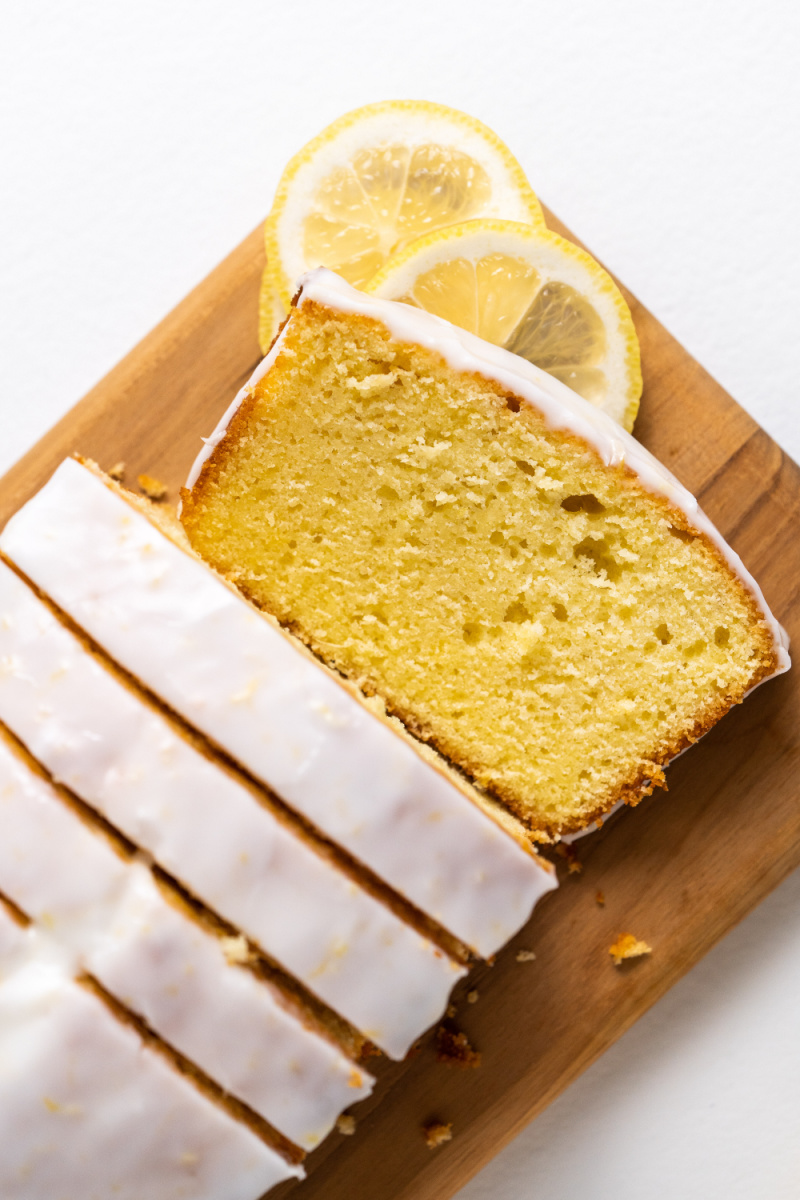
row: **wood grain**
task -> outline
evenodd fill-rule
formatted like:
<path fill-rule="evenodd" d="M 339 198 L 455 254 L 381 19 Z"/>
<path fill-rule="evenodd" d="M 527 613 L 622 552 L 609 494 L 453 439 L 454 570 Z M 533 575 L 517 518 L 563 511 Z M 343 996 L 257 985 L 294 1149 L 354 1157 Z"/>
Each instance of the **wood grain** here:
<path fill-rule="evenodd" d="M 377 1093 L 356 1110 L 357 1136 L 332 1135 L 310 1159 L 305 1199 L 444 1200 L 459 1188 L 590 1064 L 800 862 L 800 673 L 794 671 L 759 690 L 668 771 L 669 793 L 653 796 L 632 813 L 625 811 L 579 847 L 583 873 L 568 875 L 493 966 L 481 965 L 456 994 L 459 1022 L 484 1058 L 478 1071 L 437 1064 L 430 1036 L 407 1062 L 382 1069 Z M 77 450 L 108 466 L 124 459 L 130 480 L 143 470 L 166 483 L 174 499 L 200 443 L 259 359 L 255 312 L 264 251 L 257 230 L 0 481 L 0 522 L 37 490 L 64 455 Z M 627 294 L 642 345 L 645 388 L 637 435 L 692 491 L 759 580 L 770 605 L 792 635 L 800 633 L 800 470 L 634 298 Z M 631 931 L 654 946 L 652 956 L 614 968 L 607 949 L 622 931 Z M 430 1117 L 453 1123 L 454 1140 L 434 1152 L 425 1147 L 420 1125 Z M 534 949 L 536 961 L 516 962 L 518 948 Z M 477 988 L 479 1001 L 469 1006 L 462 999 L 468 989 Z M 277 1199 L 298 1187 L 294 1182 L 272 1193 Z M 606 895 L 604 908 L 594 902 L 598 888 Z M 571 236 L 550 213 L 550 226 Z"/>

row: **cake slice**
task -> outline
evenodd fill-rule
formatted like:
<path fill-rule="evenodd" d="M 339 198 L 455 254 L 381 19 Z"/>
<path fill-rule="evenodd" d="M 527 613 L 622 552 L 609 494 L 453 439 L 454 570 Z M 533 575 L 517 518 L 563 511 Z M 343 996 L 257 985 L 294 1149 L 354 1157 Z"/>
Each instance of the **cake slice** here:
<path fill-rule="evenodd" d="M 227 960 L 224 943 L 200 923 L 174 893 L 158 885 L 144 864 L 126 861 L 112 843 L 76 815 L 64 795 L 36 773 L 8 739 L 0 735 L 0 814 L 4 831 L 0 844 L 0 892 L 47 933 L 76 974 L 86 970 L 114 997 L 222 1089 L 237 1098 L 302 1150 L 312 1149 L 330 1131 L 340 1111 L 368 1095 L 375 1080 L 332 1045 L 308 1029 L 288 1011 L 277 992 L 246 969 Z"/>
<path fill-rule="evenodd" d="M 3 1132 L 0 1159 L 0 1195 L 6 1200 L 86 1200 L 91 1196 L 129 1200 L 257 1200 L 276 1183 L 304 1175 L 209 1099 L 144 1043 L 135 1030 L 119 1022 L 97 997 L 76 982 L 58 960 L 45 952 L 31 953 L 23 964 L 12 963 L 6 972 L 0 951 L 0 1128 Z"/>
<path fill-rule="evenodd" d="M 488 806 L 434 757 L 313 657 L 209 569 L 152 506 L 140 505 L 87 466 L 67 459 L 41 491 L 13 516 L 0 537 L 0 549 L 113 659 L 287 805 L 456 938 L 486 957 L 493 953 L 527 921 L 534 903 L 555 885 L 554 871 L 533 853 L 524 837 L 513 837 L 486 813 Z M 59 721 L 69 722 L 69 677 L 40 678 L 52 706 L 60 693 Z M 25 704 L 26 673 L 10 670 L 8 686 L 18 697 L 10 705 Z M 12 610 L 7 643 L 11 660 L 27 653 L 15 631 Z M 343 984 L 342 961 L 336 973 L 315 976 L 315 987 Z M 42 651 L 33 628 L 25 637 L 34 663 Z M 401 998 L 410 978 L 395 993 L 394 1013 L 412 1015 Z M 329 921 L 337 908 L 332 898 L 323 905 Z M 272 953 L 299 975 L 297 962 Z M 86 767 L 102 768 L 102 761 L 84 761 Z M 39 739 L 46 744 L 51 737 L 46 726 Z M 75 704 L 85 709 L 78 684 Z M 35 724 L 36 701 L 27 718 Z M 259 886 L 270 886 L 268 870 Z"/>
<path fill-rule="evenodd" d="M 756 685 L 789 666 L 787 643 L 753 579 L 688 493 L 661 465 L 609 418 L 536 367 L 418 309 L 360 294 L 326 270 L 306 275 L 290 318 L 269 354 L 211 435 L 183 493 L 182 521 L 194 549 L 248 597 L 301 637 L 321 659 L 384 701 L 388 709 L 514 815 L 537 837 L 551 838 L 581 830 L 623 800 L 634 803 L 663 778 L 663 765 L 698 738 Z"/>
<path fill-rule="evenodd" d="M 326 1004 L 389 1055 L 401 1059 L 414 1041 L 443 1014 L 451 990 L 466 970 L 293 835 L 252 804 L 255 833 L 242 852 L 253 861 L 252 877 L 246 860 L 241 869 L 256 903 L 245 904 L 247 887 L 237 893 L 236 862 L 225 863 L 231 874 L 230 892 L 243 916 L 250 918 L 243 927 L 258 945 Z M 0 889 L 32 917 L 49 913 L 64 929 L 64 936 L 84 938 L 86 923 L 107 922 L 127 885 L 124 866 L 53 798 L 47 784 L 24 766 L 0 736 L 0 820 L 7 831 L 0 845 Z M 365 1078 L 356 1091 L 370 1082 Z"/>

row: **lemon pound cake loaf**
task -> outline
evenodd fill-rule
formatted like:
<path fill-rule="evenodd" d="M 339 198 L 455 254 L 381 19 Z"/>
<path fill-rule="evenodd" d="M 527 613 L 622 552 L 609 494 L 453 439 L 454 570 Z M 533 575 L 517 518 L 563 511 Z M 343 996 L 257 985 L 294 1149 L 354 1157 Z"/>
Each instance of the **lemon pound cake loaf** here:
<path fill-rule="evenodd" d="M 702 735 L 754 686 L 789 666 L 785 639 L 755 583 L 686 490 L 618 425 L 540 369 L 425 312 L 357 292 L 328 270 L 305 275 L 290 319 L 269 354 L 231 406 L 196 463 L 183 495 L 182 521 L 194 548 L 256 603 L 300 635 L 323 660 L 380 697 L 411 731 L 431 743 L 541 838 L 581 830 L 623 799 L 633 803 L 661 780 L 666 762 Z"/>

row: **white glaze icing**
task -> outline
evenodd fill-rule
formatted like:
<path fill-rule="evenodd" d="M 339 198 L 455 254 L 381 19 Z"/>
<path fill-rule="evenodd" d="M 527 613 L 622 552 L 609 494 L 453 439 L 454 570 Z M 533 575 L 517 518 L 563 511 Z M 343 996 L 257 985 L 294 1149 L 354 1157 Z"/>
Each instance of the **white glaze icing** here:
<path fill-rule="evenodd" d="M 554 873 L 529 854 L 304 651 L 214 575 L 201 561 L 177 547 L 141 514 L 77 462 L 68 459 L 48 483 L 9 523 L 0 538 L 1 549 L 117 660 L 308 819 L 451 932 L 488 957 L 521 928 L 538 898 L 555 885 Z M 59 738 L 52 718 L 41 739 Z M 285 965 L 298 974 L 297 958 Z M 7 654 L 20 654 L 12 640 Z"/>
<path fill-rule="evenodd" d="M 105 927 L 105 921 L 124 898 L 129 876 L 129 865 L 62 802 L 45 779 L 33 773 L 4 739 L 0 741 L 0 890 L 29 917 L 49 933 L 75 962 L 79 962 L 86 947 L 92 944 Z"/>
<path fill-rule="evenodd" d="M 327 1041 L 308 1030 L 286 1010 L 273 990 L 255 979 L 250 972 L 227 961 L 222 944 L 166 900 L 143 865 L 126 863 L 69 810 L 45 780 L 33 775 L 4 742 L 0 741 L 0 890 L 47 931 L 76 970 L 87 969 L 119 1000 L 145 1019 L 151 1028 L 233 1095 L 237 1096 L 302 1148 L 312 1149 L 330 1130 L 342 1109 L 368 1095 L 374 1080 Z"/>
<path fill-rule="evenodd" d="M 140 866 L 132 871 L 131 885 L 103 935 L 86 956 L 86 965 L 111 993 L 147 1020 L 148 1025 L 209 1074 L 226 1091 L 242 1100 L 303 1149 L 311 1150 L 329 1133 L 342 1109 L 368 1095 L 375 1081 L 332 1045 L 302 1026 L 249 971 L 227 963 L 222 945 L 170 906 L 154 887 L 148 872 Z"/>
<path fill-rule="evenodd" d="M 383 300 L 356 290 L 332 272 L 321 267 L 304 275 L 297 284 L 301 290 L 298 306 L 311 301 L 345 313 L 360 314 L 381 322 L 397 342 L 420 345 L 439 355 L 455 370 L 479 374 L 496 382 L 537 409 L 552 428 L 570 431 L 594 448 L 606 466 L 628 466 L 647 490 L 668 500 L 685 514 L 691 525 L 708 537 L 755 599 L 774 640 L 778 661 L 775 675 L 785 672 L 790 666 L 788 635 L 774 618 L 756 581 L 698 504 L 695 498 L 656 458 L 604 412 L 525 359 L 493 345 L 436 316 L 400 302 Z M 186 485 L 191 488 L 197 480 L 202 467 L 221 441 L 236 410 L 280 354 L 286 334 L 286 328 L 229 407 L 192 466 Z"/>
<path fill-rule="evenodd" d="M 233 1120 L 146 1046 L 132 1029 L 120 1024 L 97 998 L 71 980 L 59 964 L 42 953 L 0 984 L 0 1129 L 3 1133 L 0 1160 L 0 1194 L 4 1200 L 175 1200 L 256 1200 L 279 1181 L 303 1175 L 258 1139 L 247 1127 Z"/>
<path fill-rule="evenodd" d="M 43 764 L 210 906 L 238 927 L 332 1007 L 393 1056 L 402 1057 L 412 1042 L 442 1014 L 451 988 L 463 971 L 281 824 L 251 793 L 178 736 L 164 719 L 108 673 L 7 566 L 0 564 L 0 716 Z M 360 1097 L 356 1088 L 331 1116 Z M 99 880 L 98 869 L 85 874 Z"/>

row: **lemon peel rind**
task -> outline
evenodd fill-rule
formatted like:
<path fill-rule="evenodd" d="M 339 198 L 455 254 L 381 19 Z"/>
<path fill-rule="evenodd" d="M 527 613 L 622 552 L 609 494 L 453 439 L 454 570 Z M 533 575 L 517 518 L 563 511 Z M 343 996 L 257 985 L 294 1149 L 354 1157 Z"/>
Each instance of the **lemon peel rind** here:
<path fill-rule="evenodd" d="M 585 250 L 561 235 L 547 228 L 493 218 L 480 218 L 432 231 L 415 240 L 391 257 L 363 289 L 366 293 L 392 298 L 381 292 L 390 281 L 402 276 L 403 268 L 414 260 L 422 260 L 428 251 L 442 251 L 426 260 L 423 269 L 430 269 L 449 258 L 453 243 L 487 237 L 486 253 L 496 252 L 500 247 L 488 239 L 506 235 L 510 242 L 521 240 L 557 253 L 586 272 L 596 293 L 611 302 L 616 316 L 619 335 L 624 344 L 622 366 L 627 384 L 624 411 L 614 417 L 630 432 L 638 412 L 643 383 L 642 378 L 640 349 L 630 309 L 618 286 L 608 272 Z M 401 285 L 396 291 L 401 294 L 408 288 Z"/>
<path fill-rule="evenodd" d="M 540 203 L 520 164 L 503 141 L 488 126 L 463 111 L 427 101 L 413 100 L 386 100 L 363 106 L 346 113 L 330 124 L 301 148 L 288 162 L 279 181 L 271 211 L 266 221 L 264 231 L 268 278 L 272 287 L 288 309 L 295 289 L 295 280 L 283 269 L 279 225 L 294 183 L 304 167 L 312 162 L 323 149 L 349 130 L 365 120 L 386 115 L 416 119 L 428 117 L 449 123 L 456 133 L 461 128 L 481 140 L 502 162 L 510 186 L 516 193 L 527 212 L 526 223 L 545 229 L 545 220 Z M 458 139 L 454 137 L 453 144 L 461 149 Z M 402 139 L 403 131 L 398 127 L 397 136 Z M 303 270 L 320 264 L 305 264 Z"/>

